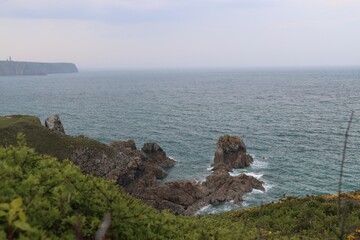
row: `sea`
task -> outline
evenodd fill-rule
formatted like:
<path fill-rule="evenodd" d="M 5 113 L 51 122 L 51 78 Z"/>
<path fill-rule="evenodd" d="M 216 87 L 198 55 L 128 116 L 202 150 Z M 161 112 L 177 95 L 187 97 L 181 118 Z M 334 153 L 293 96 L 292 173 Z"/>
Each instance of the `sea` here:
<path fill-rule="evenodd" d="M 106 143 L 118 140 L 134 139 L 139 149 L 145 142 L 157 142 L 171 158 L 176 159 L 176 166 L 169 170 L 169 175 L 163 182 L 181 179 L 195 179 L 202 181 L 210 174 L 216 143 L 219 137 L 225 134 L 240 136 L 244 140 L 248 153 L 253 156 L 254 162 L 250 167 L 234 170 L 231 175 L 243 173 L 254 176 L 264 182 L 265 192 L 256 190 L 244 196 L 244 203 L 240 206 L 230 202 L 215 206 L 207 206 L 200 210 L 200 214 L 215 213 L 274 202 L 285 196 L 299 196 L 329 194 L 334 194 L 338 192 L 340 164 L 343 154 L 345 134 L 352 110 L 354 112 L 348 138 L 345 159 L 343 183 L 342 191 L 352 191 L 360 188 L 360 67 L 336 68 L 278 68 L 256 69 L 207 69 L 119 70 L 85 70 L 75 74 L 56 74 L 44 76 L 24 76 L 0 77 L 0 115 L 25 114 L 38 116 L 43 123 L 45 118 L 56 113 L 60 114 L 66 133 L 72 135 L 84 135 Z"/>

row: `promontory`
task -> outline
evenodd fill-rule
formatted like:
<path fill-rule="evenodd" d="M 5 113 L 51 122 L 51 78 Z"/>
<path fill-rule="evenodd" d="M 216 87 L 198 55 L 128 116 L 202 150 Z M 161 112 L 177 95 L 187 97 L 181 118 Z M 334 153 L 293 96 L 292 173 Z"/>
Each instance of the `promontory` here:
<path fill-rule="evenodd" d="M 0 76 L 7 76 L 30 75 L 43 75 L 61 73 L 75 73 L 79 71 L 74 63 L 52 63 L 34 62 L 16 61 L 8 60 L 6 61 L 0 61 Z"/>

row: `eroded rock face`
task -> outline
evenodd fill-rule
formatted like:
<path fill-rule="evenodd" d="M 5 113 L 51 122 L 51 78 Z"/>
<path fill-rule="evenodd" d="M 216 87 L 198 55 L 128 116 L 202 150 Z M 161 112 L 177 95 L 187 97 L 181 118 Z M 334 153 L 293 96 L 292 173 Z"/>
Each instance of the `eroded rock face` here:
<path fill-rule="evenodd" d="M 252 162 L 252 158 L 246 154 L 246 149 L 244 144 L 240 138 L 233 136 L 223 136 L 218 140 L 214 161 L 214 172 L 207 177 L 205 182 L 201 183 L 193 181 L 175 181 L 162 184 L 158 180 L 162 179 L 168 175 L 164 168 L 175 166 L 175 161 L 166 156 L 165 152 L 157 143 L 145 143 L 141 150 L 137 149 L 134 140 L 122 141 L 117 141 L 109 144 L 103 150 L 99 149 L 90 149 L 86 147 L 74 149 L 69 159 L 75 164 L 79 166 L 83 172 L 108 179 L 112 179 L 128 193 L 159 210 L 163 210 L 167 209 L 176 214 L 192 215 L 202 207 L 211 204 L 215 205 L 228 201 L 233 201 L 239 205 L 242 201 L 242 195 L 251 192 L 254 188 L 265 191 L 262 182 L 253 177 L 242 174 L 238 176 L 232 176 L 227 172 L 234 168 L 247 166 Z M 60 133 L 64 133 L 62 125 L 58 115 L 54 115 L 46 120 L 46 126 L 52 131 Z"/>
<path fill-rule="evenodd" d="M 144 191 L 137 193 L 139 194 L 134 196 L 139 198 L 146 203 L 151 205 L 155 208 L 159 210 L 163 210 L 167 209 L 176 214 L 190 215 L 197 211 L 199 207 L 204 206 L 204 203 L 199 204 L 199 206 L 195 205 L 198 201 L 202 201 L 208 194 L 207 189 L 202 186 L 189 181 L 175 181 L 163 184 L 156 187 L 144 189 Z"/>
<path fill-rule="evenodd" d="M 222 169 L 214 172 L 206 178 L 206 181 L 202 183 L 197 183 L 189 181 L 176 181 L 142 189 L 132 193 L 132 195 L 140 199 L 144 202 L 159 210 L 169 209 L 173 214 L 191 215 L 200 209 L 200 208 L 210 204 L 215 205 L 229 201 L 233 201 L 237 204 L 241 204 L 243 195 L 250 192 L 255 188 L 263 191 L 265 190 L 262 184 L 262 182 L 253 177 L 242 174 L 238 176 L 230 176 L 226 170 Z"/>
<path fill-rule="evenodd" d="M 109 145 L 114 151 L 114 153 L 110 155 L 103 151 L 85 148 L 75 149 L 70 156 L 70 160 L 75 164 L 79 166 L 84 173 L 90 173 L 96 176 L 114 180 L 129 193 L 135 195 L 139 192 L 143 192 L 147 188 L 159 186 L 157 180 L 162 179 L 167 176 L 166 171 L 159 165 L 164 159 L 167 160 L 166 154 L 164 151 L 161 159 L 155 159 L 151 158 L 141 150 L 137 150 L 134 140 L 129 140 L 127 141 L 118 141 L 110 143 Z"/>
<path fill-rule="evenodd" d="M 131 153 L 137 149 L 135 142 L 133 140 L 130 140 L 126 141 L 115 141 L 111 143 L 110 142 L 110 146 L 114 147 L 116 149 L 121 152 Z"/>
<path fill-rule="evenodd" d="M 146 188 L 159 186 L 157 180 L 163 179 L 168 175 L 162 166 L 168 166 L 169 159 L 166 154 L 157 143 L 152 143 L 143 145 L 149 147 L 144 149 L 148 152 L 144 152 L 142 148 L 142 150 L 137 150 L 135 143 L 131 140 L 128 141 L 119 141 L 111 143 L 110 146 L 114 147 L 116 150 L 126 154 L 130 159 L 126 164 L 124 168 L 119 176 L 117 181 L 119 185 L 123 187 L 128 193 L 135 195 L 139 192 L 141 192 Z"/>
<path fill-rule="evenodd" d="M 148 160 L 153 162 L 163 168 L 167 168 L 172 167 L 175 165 L 175 161 L 166 156 L 166 154 L 160 146 L 156 143 L 145 143 L 142 148 L 141 150 L 144 152 L 148 159 Z"/>
<path fill-rule="evenodd" d="M 216 149 L 214 158 L 214 162 L 212 166 L 214 170 L 223 169 L 230 171 L 235 168 L 241 168 L 249 166 L 253 162 L 253 158 L 250 155 L 246 154 L 246 148 L 244 143 L 239 136 L 235 136 L 225 135 L 220 137 L 216 145 Z"/>
<path fill-rule="evenodd" d="M 254 189 L 265 191 L 261 181 L 251 176 L 248 176 L 244 174 L 240 174 L 239 176 L 231 176 L 226 170 L 223 169 L 216 171 L 206 178 L 206 180 L 203 184 L 206 186 L 210 193 L 209 198 L 209 203 L 213 205 L 228 201 L 234 201 L 234 203 L 239 204 L 243 201 L 242 196 L 245 194 L 250 192 Z"/>
<path fill-rule="evenodd" d="M 46 127 L 51 131 L 60 134 L 65 134 L 64 128 L 60 119 L 60 116 L 57 114 L 54 115 L 49 117 L 45 120 L 45 127 Z"/>

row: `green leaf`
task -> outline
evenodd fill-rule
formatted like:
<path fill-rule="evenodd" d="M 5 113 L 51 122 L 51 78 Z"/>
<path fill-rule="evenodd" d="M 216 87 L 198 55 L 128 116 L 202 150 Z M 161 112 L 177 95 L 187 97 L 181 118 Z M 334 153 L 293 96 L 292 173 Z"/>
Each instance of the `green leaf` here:
<path fill-rule="evenodd" d="M 0 209 L 9 210 L 10 209 L 10 205 L 6 203 L 2 203 L 1 205 L 0 203 Z"/>
<path fill-rule="evenodd" d="M 0 239 L 6 239 L 6 233 L 4 231 L 0 230 Z"/>
<path fill-rule="evenodd" d="M 15 227 L 25 231 L 33 231 L 33 230 L 28 223 L 20 221 L 15 221 L 13 224 Z"/>
<path fill-rule="evenodd" d="M 11 226 L 12 222 L 16 219 L 16 213 L 17 213 L 15 209 L 10 209 L 8 213 L 8 222 Z"/>
<path fill-rule="evenodd" d="M 24 222 L 25 222 L 27 218 L 24 212 L 22 211 L 21 211 L 17 214 L 19 215 L 19 219 Z"/>
<path fill-rule="evenodd" d="M 21 197 L 14 199 L 11 203 L 11 207 L 15 209 L 17 209 L 21 208 L 22 204 L 22 198 Z"/>
<path fill-rule="evenodd" d="M 1 210 L 0 211 L 0 217 L 5 216 L 7 216 L 7 213 Z"/>

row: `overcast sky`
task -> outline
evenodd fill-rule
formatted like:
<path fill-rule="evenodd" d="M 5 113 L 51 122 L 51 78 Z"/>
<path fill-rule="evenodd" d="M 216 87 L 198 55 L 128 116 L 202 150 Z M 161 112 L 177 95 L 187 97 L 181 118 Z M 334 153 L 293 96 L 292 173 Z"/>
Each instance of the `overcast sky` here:
<path fill-rule="evenodd" d="M 5 60 L 9 55 L 15 60 L 58 62 L 75 62 L 81 68 L 156 68 L 239 67 L 284 66 L 305 66 L 360 65 L 360 0 L 176 0 L 0 0 L 0 59 Z"/>

